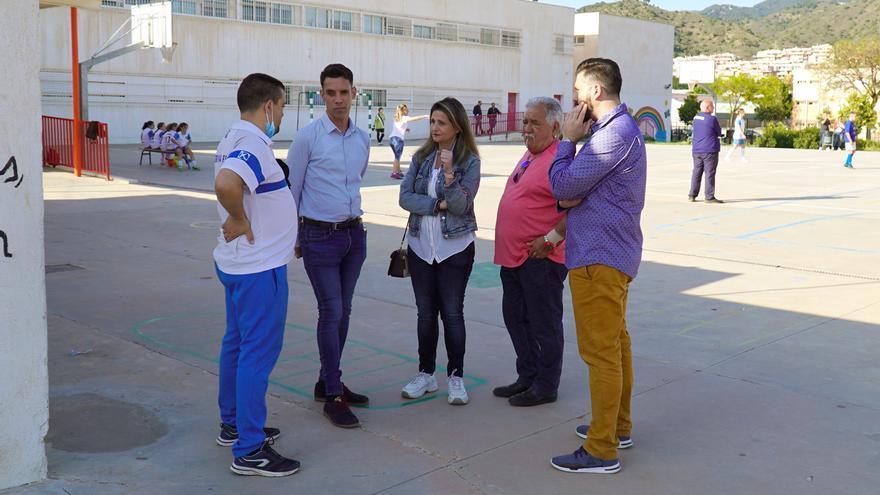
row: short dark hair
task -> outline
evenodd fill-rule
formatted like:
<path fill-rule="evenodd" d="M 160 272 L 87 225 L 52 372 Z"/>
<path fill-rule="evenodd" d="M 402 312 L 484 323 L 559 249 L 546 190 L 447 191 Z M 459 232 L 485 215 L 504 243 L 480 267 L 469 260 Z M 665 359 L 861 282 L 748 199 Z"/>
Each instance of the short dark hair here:
<path fill-rule="evenodd" d="M 247 112 L 257 109 L 268 100 L 277 101 L 283 99 L 285 94 L 285 88 L 283 83 L 274 77 L 260 73 L 253 73 L 243 79 L 238 89 L 237 96 L 238 107 L 241 112 Z"/>
<path fill-rule="evenodd" d="M 325 80 L 328 78 L 344 78 L 349 81 L 350 84 L 354 85 L 353 76 L 353 72 L 348 68 L 345 65 L 336 63 L 326 66 L 320 75 L 320 82 L 322 89 Z"/>
<path fill-rule="evenodd" d="M 185 122 L 181 122 L 183 123 L 178 124 L 178 130 L 183 127 L 184 127 L 188 128 L 188 124 Z"/>
<path fill-rule="evenodd" d="M 620 69 L 617 63 L 610 59 L 600 58 L 589 58 L 582 61 L 578 66 L 575 72 L 576 76 L 584 72 L 585 76 L 594 78 L 610 95 L 619 96 L 622 85 L 622 78 Z"/>

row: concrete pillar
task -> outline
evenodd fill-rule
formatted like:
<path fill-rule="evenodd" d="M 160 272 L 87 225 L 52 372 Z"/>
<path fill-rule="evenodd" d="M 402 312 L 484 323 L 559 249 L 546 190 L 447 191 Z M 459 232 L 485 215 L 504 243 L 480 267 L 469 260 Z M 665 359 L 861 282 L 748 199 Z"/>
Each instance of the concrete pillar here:
<path fill-rule="evenodd" d="M 0 489 L 44 479 L 47 471 L 44 438 L 48 429 L 47 334 L 41 148 L 41 112 L 39 72 L 41 60 L 41 44 L 38 2 L 31 0 L 4 0 L 0 19 L 0 67 L 10 68 L 0 85 L 0 378 Z"/>

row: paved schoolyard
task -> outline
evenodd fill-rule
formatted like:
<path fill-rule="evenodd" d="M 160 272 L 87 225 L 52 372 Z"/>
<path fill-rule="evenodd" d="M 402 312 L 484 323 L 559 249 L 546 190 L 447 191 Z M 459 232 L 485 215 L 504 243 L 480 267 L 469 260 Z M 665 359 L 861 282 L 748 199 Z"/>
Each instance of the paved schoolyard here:
<path fill-rule="evenodd" d="M 412 403 L 400 399 L 399 389 L 416 370 L 415 306 L 409 281 L 386 277 L 388 254 L 399 242 L 406 216 L 397 205 L 397 183 L 389 179 L 390 149 L 374 147 L 363 196 L 370 251 L 357 289 L 349 343 L 343 359 L 344 379 L 353 389 L 370 393 L 373 406 L 357 411 L 364 427 L 350 432 L 331 427 L 310 397 L 318 366 L 314 332 L 317 307 L 300 261 L 290 265 L 291 296 L 285 347 L 270 388 L 271 423 L 285 431 L 275 447 L 303 462 L 302 472 L 284 480 L 241 478 L 229 473 L 230 453 L 216 445 L 216 358 L 223 329 L 223 295 L 210 259 L 218 222 L 211 192 L 213 145 L 197 145 L 205 171 L 183 173 L 156 166 L 137 167 L 137 149 L 120 145 L 112 150 L 114 182 L 74 178 L 63 172 L 45 172 L 47 278 L 49 313 L 51 413 L 48 453 L 50 480 L 4 494 L 382 493 L 395 494 L 742 494 L 871 494 L 880 482 L 880 172 L 880 154 L 858 153 L 853 171 L 841 167 L 842 153 L 812 151 L 749 149 L 749 163 L 721 162 L 716 193 L 725 205 L 686 202 L 690 171 L 689 147 L 649 145 L 648 197 L 642 223 L 645 236 L 644 264 L 631 289 L 628 317 L 635 355 L 634 449 L 621 452 L 623 471 L 613 476 L 564 474 L 550 468 L 549 457 L 574 450 L 580 442 L 572 431 L 588 409 L 586 368 L 577 355 L 570 305 L 566 309 L 566 354 L 558 403 L 518 410 L 491 395 L 491 388 L 514 379 L 514 358 L 500 312 L 501 285 L 492 262 L 494 217 L 505 179 L 523 150 L 519 143 L 482 145 L 483 179 L 477 201 L 478 233 L 476 265 L 464 305 L 469 333 L 465 369 L 472 402 L 464 408 L 446 405 L 444 382 L 436 398 Z"/>

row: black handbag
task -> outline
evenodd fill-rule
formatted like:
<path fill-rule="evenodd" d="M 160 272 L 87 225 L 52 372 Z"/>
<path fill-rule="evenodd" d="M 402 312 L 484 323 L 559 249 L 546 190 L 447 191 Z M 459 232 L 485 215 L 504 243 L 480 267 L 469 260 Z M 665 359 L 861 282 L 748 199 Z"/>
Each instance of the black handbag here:
<path fill-rule="evenodd" d="M 404 233 L 399 248 L 391 253 L 390 258 L 390 262 L 388 270 L 388 275 L 392 277 L 401 278 L 409 277 L 410 274 L 408 269 L 407 254 L 407 249 L 403 247 L 409 225 L 409 221 L 407 221 L 407 226 L 404 230 Z"/>

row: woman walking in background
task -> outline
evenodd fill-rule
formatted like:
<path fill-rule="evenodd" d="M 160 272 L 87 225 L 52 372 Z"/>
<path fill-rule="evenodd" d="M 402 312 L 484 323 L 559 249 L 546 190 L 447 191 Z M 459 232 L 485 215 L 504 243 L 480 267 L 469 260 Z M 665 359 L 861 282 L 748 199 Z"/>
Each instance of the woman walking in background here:
<path fill-rule="evenodd" d="M 380 107 L 375 118 L 374 123 L 374 130 L 375 128 L 378 144 L 382 145 L 381 144 L 385 133 L 385 128 L 384 123 L 385 119 L 384 112 L 382 107 Z"/>
<path fill-rule="evenodd" d="M 400 162 L 405 143 L 405 135 L 409 131 L 408 127 L 409 123 L 429 118 L 428 114 L 415 117 L 409 117 L 409 111 L 406 104 L 398 104 L 394 117 L 393 128 L 389 141 L 390 146 L 394 154 L 393 170 L 390 178 L 399 180 L 403 178 L 403 174 L 401 173 Z"/>
<path fill-rule="evenodd" d="M 737 118 L 735 119 L 734 132 L 732 138 L 732 143 L 733 145 L 725 157 L 726 161 L 729 161 L 732 154 L 736 149 L 740 149 L 740 158 L 741 162 L 747 162 L 745 157 L 746 137 L 745 110 L 741 107 L 737 112 Z"/>
<path fill-rule="evenodd" d="M 439 389 L 434 375 L 439 332 L 438 313 L 443 322 L 447 356 L 448 404 L 465 405 L 469 400 L 462 378 L 466 336 L 463 306 L 466 287 L 473 265 L 475 252 L 474 243 L 477 226 L 474 211 L 474 200 L 480 183 L 480 159 L 465 107 L 455 98 L 446 98 L 432 105 L 430 116 L 430 139 L 416 151 L 400 189 L 400 206 L 409 212 L 407 259 L 417 307 L 417 325 L 419 366 L 418 373 L 402 390 L 402 397 L 415 399 Z"/>

